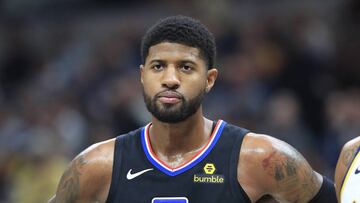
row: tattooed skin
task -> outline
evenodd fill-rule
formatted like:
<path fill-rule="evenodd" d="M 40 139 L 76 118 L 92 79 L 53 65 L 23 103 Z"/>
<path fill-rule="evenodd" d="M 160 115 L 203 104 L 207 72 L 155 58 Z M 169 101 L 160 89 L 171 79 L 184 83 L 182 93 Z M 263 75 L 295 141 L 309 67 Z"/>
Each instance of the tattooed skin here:
<path fill-rule="evenodd" d="M 59 185 L 58 190 L 55 201 L 57 203 L 70 203 L 75 202 L 78 198 L 80 189 L 80 185 L 79 178 L 81 174 L 80 170 L 87 162 L 81 154 L 79 157 L 75 159 L 68 169 L 66 170 L 61 179 Z"/>
<path fill-rule="evenodd" d="M 334 181 L 335 179 L 336 193 L 337 197 L 339 201 L 342 184 L 348 170 L 352 163 L 354 159 L 358 149 L 360 146 L 360 136 L 356 138 L 347 142 L 343 147 L 339 158 L 336 167 Z"/>
<path fill-rule="evenodd" d="M 297 173 L 297 163 L 295 159 L 296 158 L 289 157 L 286 155 L 276 151 L 273 151 L 268 157 L 263 160 L 262 164 L 265 171 L 270 175 L 274 177 L 276 181 L 280 181 L 287 177 L 295 176 Z"/>
<path fill-rule="evenodd" d="M 314 195 L 314 191 L 319 187 L 319 183 L 316 182 L 316 178 L 315 174 L 311 168 L 306 162 L 304 158 L 300 154 L 296 152 L 292 152 L 291 154 L 287 154 L 274 150 L 269 156 L 262 161 L 262 165 L 267 174 L 273 177 L 276 182 L 279 191 L 281 191 L 281 196 L 285 197 L 292 202 L 301 202 L 312 197 Z"/>
<path fill-rule="evenodd" d="M 354 146 L 350 148 L 345 151 L 344 152 L 343 163 L 346 167 L 350 167 L 351 164 L 354 158 L 357 151 L 358 146 Z"/>

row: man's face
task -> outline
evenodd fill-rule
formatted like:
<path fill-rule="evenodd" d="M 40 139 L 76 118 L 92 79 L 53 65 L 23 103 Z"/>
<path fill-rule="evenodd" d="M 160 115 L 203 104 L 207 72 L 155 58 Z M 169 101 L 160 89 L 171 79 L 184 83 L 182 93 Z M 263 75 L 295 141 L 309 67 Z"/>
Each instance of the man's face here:
<path fill-rule="evenodd" d="M 200 56 L 199 49 L 176 43 L 163 42 L 150 47 L 149 52 L 144 65 L 141 66 L 141 78 L 143 85 L 143 94 L 145 103 L 147 108 L 154 117 L 163 122 L 172 123 L 180 122 L 186 119 L 195 113 L 201 105 L 204 95 L 210 90 L 213 85 L 217 75 L 217 69 L 207 70 L 206 63 Z"/>

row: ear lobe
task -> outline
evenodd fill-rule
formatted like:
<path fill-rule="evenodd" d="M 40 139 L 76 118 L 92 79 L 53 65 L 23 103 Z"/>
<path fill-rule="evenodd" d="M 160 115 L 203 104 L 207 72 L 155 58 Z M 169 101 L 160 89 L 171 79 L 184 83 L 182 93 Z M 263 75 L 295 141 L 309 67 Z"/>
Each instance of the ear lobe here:
<path fill-rule="evenodd" d="M 206 87 L 205 91 L 207 94 L 210 90 L 210 88 L 208 87 Z"/>

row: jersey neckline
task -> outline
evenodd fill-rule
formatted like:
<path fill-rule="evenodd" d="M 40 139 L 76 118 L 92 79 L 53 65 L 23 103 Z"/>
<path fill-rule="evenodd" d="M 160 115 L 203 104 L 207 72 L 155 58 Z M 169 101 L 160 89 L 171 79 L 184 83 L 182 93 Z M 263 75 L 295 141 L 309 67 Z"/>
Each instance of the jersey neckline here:
<path fill-rule="evenodd" d="M 157 157 L 153 151 L 150 143 L 149 134 L 149 130 L 151 123 L 147 124 L 146 126 L 141 129 L 141 136 L 142 146 L 145 154 L 148 160 L 158 169 L 166 174 L 170 176 L 175 176 L 180 174 L 190 169 L 200 162 L 209 154 L 212 149 L 216 144 L 222 132 L 226 122 L 222 120 L 218 120 L 212 133 L 206 145 L 195 155 L 188 161 L 175 168 L 171 167 Z"/>

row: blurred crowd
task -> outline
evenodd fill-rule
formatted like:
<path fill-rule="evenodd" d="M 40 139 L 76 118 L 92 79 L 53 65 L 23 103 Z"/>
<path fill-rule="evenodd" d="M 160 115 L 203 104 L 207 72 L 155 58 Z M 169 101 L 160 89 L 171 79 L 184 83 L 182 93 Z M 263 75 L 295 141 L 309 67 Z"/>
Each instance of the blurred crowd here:
<path fill-rule="evenodd" d="M 140 51 L 140 40 L 146 29 L 160 18 L 175 14 L 184 14 L 200 19 L 215 34 L 218 47 L 217 65 L 220 73 L 214 89 L 206 97 L 203 105 L 206 116 L 212 119 L 223 119 L 229 122 L 249 129 L 254 132 L 268 134 L 287 142 L 299 150 L 316 170 L 332 179 L 340 149 L 345 142 L 360 135 L 360 39 L 360 2 L 355 0 L 339 1 L 307 1 L 282 3 L 278 1 L 201 1 L 160 1 L 156 3 L 143 0 L 130 3 L 123 1 L 105 1 L 104 5 L 97 1 L 77 1 L 73 6 L 64 4 L 54 5 L 45 0 L 44 7 L 31 5 L 30 11 L 7 2 L 0 19 L 0 202 L 29 203 L 45 202 L 54 192 L 61 175 L 69 161 L 88 146 L 140 127 L 149 122 L 150 116 L 143 103 L 142 88 L 139 79 Z"/>

